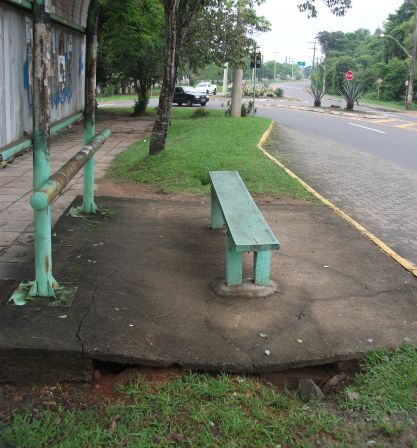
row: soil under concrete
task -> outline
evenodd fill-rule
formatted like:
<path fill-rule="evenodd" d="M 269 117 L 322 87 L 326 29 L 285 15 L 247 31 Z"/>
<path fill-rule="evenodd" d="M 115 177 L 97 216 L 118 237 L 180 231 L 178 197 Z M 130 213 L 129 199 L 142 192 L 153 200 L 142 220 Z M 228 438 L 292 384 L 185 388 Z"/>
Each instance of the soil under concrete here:
<path fill-rule="evenodd" d="M 22 308 L 6 303 L 19 281 L 32 278 L 33 262 L 29 261 L 20 278 L 0 281 L 1 310 L 0 315 L 0 381 L 17 380 L 40 373 L 46 375 L 55 368 L 55 379 L 88 379 L 94 360 L 146 366 L 178 366 L 200 370 L 240 372 L 270 372 L 355 358 L 374 347 L 391 348 L 407 342 L 417 343 L 417 280 L 328 208 L 314 203 L 264 204 L 259 207 L 281 244 L 281 250 L 272 254 L 271 276 L 278 286 L 278 292 L 265 298 L 218 297 L 210 285 L 225 275 L 225 232 L 209 229 L 210 205 L 208 200 L 175 200 L 98 197 L 98 205 L 110 209 L 105 218 L 87 220 L 64 215 L 54 228 L 54 275 L 57 281 L 78 283 L 78 292 L 69 308 L 54 308 L 35 300 Z M 252 255 L 244 257 L 244 275 L 249 276 L 252 269 Z"/>

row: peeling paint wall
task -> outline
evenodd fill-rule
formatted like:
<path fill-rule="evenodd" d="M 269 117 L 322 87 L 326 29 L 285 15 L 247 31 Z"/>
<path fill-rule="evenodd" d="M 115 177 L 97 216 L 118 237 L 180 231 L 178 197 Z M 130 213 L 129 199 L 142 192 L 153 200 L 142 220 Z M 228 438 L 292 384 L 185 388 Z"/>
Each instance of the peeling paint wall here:
<path fill-rule="evenodd" d="M 32 13 L 0 3 L 0 148 L 24 138 L 32 132 L 32 78 L 33 38 Z M 51 67 L 52 74 L 51 85 L 51 123 L 55 122 L 60 120 L 84 109 L 85 35 L 53 23 L 51 35 L 52 58 Z"/>

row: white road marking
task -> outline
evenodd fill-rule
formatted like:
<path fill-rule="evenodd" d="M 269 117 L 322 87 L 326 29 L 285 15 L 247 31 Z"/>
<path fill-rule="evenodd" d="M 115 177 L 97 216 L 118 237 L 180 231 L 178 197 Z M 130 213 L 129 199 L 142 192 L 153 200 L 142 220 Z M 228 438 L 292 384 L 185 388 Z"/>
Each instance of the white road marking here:
<path fill-rule="evenodd" d="M 348 124 L 354 126 L 365 129 L 379 133 L 384 134 L 386 134 L 386 132 L 371 128 L 364 126 L 359 125 L 354 123 L 350 123 Z"/>

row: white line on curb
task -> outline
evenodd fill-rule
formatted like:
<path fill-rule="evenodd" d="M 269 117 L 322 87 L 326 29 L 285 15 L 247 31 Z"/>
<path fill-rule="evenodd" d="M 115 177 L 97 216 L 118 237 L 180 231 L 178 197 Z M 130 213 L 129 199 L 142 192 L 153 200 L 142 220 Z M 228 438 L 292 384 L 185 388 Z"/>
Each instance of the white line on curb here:
<path fill-rule="evenodd" d="M 350 123 L 348 124 L 354 126 L 365 129 L 379 133 L 384 134 L 386 134 L 386 132 L 371 128 L 364 126 L 359 125 L 354 123 Z"/>

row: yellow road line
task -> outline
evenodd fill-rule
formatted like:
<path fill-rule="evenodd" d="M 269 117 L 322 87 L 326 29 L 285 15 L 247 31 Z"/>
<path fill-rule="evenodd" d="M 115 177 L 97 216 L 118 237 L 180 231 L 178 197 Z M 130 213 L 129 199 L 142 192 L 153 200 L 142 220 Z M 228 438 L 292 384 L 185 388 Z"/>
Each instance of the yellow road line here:
<path fill-rule="evenodd" d="M 396 125 L 393 127 L 404 129 L 417 126 L 417 123 L 411 122 L 407 122 L 407 123 L 400 125 Z"/>
<path fill-rule="evenodd" d="M 285 171 L 288 175 L 296 180 L 308 191 L 312 194 L 324 204 L 329 207 L 338 215 L 348 222 L 362 234 L 365 236 L 376 245 L 384 252 L 417 278 L 417 266 L 399 255 L 376 236 L 352 218 L 342 210 L 320 194 L 274 157 L 265 150 L 263 146 L 270 135 L 274 125 L 274 121 L 272 121 L 266 132 L 264 134 L 258 144 L 258 147 L 263 153 L 267 157 Z"/>
<path fill-rule="evenodd" d="M 374 119 L 376 120 L 371 119 L 372 123 L 388 123 L 398 121 L 402 121 L 397 119 L 391 118 L 388 119 Z"/>

